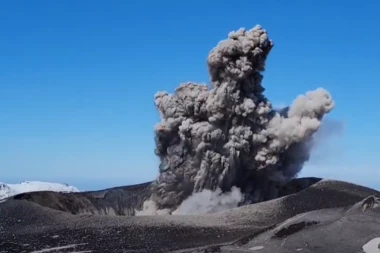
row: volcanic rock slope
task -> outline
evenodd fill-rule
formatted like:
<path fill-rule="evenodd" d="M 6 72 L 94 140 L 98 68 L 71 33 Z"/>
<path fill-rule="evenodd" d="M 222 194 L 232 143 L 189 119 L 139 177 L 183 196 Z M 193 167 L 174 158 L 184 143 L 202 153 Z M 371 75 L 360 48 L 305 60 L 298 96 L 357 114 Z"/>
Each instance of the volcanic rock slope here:
<path fill-rule="evenodd" d="M 0 204 L 0 252 L 237 252 L 331 252 L 335 253 L 344 252 L 379 252 L 378 248 L 380 233 L 380 202 L 377 191 L 349 183 L 337 181 L 309 179 L 295 179 L 283 192 L 284 197 L 215 214 L 191 216 L 123 216 L 114 212 L 90 214 L 90 212 L 78 212 L 74 214 L 69 210 L 62 210 L 79 200 L 92 199 L 95 193 L 34 193 L 18 195 Z M 118 195 L 129 196 L 130 209 L 143 198 L 144 190 L 149 184 L 128 188 L 117 188 L 98 192 L 97 204 L 92 206 L 94 212 L 96 206 L 105 211 L 110 205 L 114 206 Z M 310 183 L 316 183 L 306 188 Z"/>

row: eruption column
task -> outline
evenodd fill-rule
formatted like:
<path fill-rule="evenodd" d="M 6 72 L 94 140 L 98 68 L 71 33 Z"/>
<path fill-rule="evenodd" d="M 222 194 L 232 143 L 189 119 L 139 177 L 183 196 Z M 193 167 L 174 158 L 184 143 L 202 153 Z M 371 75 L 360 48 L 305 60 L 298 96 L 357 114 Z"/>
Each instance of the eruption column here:
<path fill-rule="evenodd" d="M 182 201 L 194 193 L 200 192 L 205 189 L 213 191 L 217 190 L 228 191 L 234 186 L 240 188 L 243 194 L 245 204 L 260 201 L 276 196 L 276 185 L 282 184 L 295 177 L 309 158 L 313 134 L 319 129 L 323 116 L 332 110 L 334 103 L 329 93 L 321 88 L 306 93 L 297 97 L 290 106 L 281 111 L 275 111 L 263 93 L 264 89 L 261 84 L 263 79 L 261 72 L 265 70 L 265 61 L 273 45 L 266 32 L 259 25 L 249 30 L 241 29 L 228 35 L 228 39 L 221 41 L 208 55 L 207 62 L 212 87 L 189 82 L 180 85 L 173 94 L 162 92 L 156 94 L 154 100 L 162 120 L 155 128 L 156 153 L 160 159 L 160 174 L 152 186 L 152 199 L 159 209 L 168 209 L 173 210 L 179 206 Z"/>

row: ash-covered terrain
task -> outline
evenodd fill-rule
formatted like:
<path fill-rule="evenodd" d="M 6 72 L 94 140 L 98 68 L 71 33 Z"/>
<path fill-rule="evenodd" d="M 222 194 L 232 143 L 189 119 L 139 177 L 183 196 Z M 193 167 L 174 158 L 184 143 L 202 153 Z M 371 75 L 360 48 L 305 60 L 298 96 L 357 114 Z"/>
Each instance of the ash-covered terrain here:
<path fill-rule="evenodd" d="M 117 215 L 116 211 L 109 211 L 104 216 L 106 206 L 110 210 L 116 208 L 120 195 L 130 200 L 139 197 L 140 188 L 121 188 L 105 190 L 100 197 L 99 192 L 77 193 L 26 193 L 12 198 L 0 204 L 0 252 L 147 252 L 229 252 L 233 253 L 250 252 L 315 252 L 319 253 L 334 252 L 338 253 L 355 252 L 377 252 L 380 237 L 379 192 L 368 188 L 344 182 L 311 178 L 292 179 L 281 191 L 286 196 L 263 202 L 244 206 L 217 213 L 198 215 L 177 215 L 131 216 Z M 77 207 L 78 202 L 88 208 L 88 212 L 79 212 Z M 94 203 L 85 205 L 86 201 Z M 89 214 L 91 210 L 96 214 Z M 132 202 L 125 203 L 130 206 Z"/>
<path fill-rule="evenodd" d="M 315 178 L 297 178 L 318 140 L 318 132 L 326 114 L 334 109 L 334 101 L 327 90 L 319 88 L 296 97 L 290 106 L 276 110 L 264 94 L 263 75 L 266 60 L 274 44 L 269 38 L 267 32 L 258 25 L 249 30 L 241 29 L 231 33 L 211 50 L 207 58 L 210 81 L 209 86 L 188 82 L 181 84 L 173 93 L 159 92 L 153 98 L 161 118 L 155 128 L 156 154 L 160 159 L 159 175 L 154 181 L 136 185 L 89 192 L 72 192 L 68 193 L 48 191 L 28 192 L 11 197 L 0 203 L 0 252 L 257 252 L 367 252 L 379 252 L 380 234 L 379 191 L 345 182 Z"/>

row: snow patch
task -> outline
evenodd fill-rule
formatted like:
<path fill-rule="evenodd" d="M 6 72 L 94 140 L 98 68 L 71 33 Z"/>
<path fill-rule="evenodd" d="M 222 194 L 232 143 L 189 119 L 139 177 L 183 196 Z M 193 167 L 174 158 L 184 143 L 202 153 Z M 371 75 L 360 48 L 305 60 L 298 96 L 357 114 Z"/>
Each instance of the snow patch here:
<path fill-rule="evenodd" d="M 261 250 L 265 248 L 262 246 L 255 246 L 248 249 L 251 250 L 256 251 Z"/>
<path fill-rule="evenodd" d="M 380 242 L 380 237 L 379 237 L 371 240 L 364 245 L 363 246 L 362 248 L 365 253 L 380 253 L 380 248 L 379 250 Z"/>
<path fill-rule="evenodd" d="M 60 250 L 64 250 L 72 248 L 76 248 L 76 247 L 81 245 L 85 245 L 88 243 L 83 243 L 79 244 L 72 244 L 63 246 L 47 248 L 44 249 L 31 252 L 32 253 L 37 253 L 54 252 L 63 252 Z M 92 252 L 90 251 L 80 251 L 83 252 Z"/>
<path fill-rule="evenodd" d="M 66 192 L 79 192 L 79 191 L 76 187 L 66 184 L 46 182 L 34 181 L 26 181 L 18 184 L 13 184 L 1 183 L 0 181 L 0 203 L 6 199 L 15 195 L 23 193 L 39 191 L 43 191 Z"/>

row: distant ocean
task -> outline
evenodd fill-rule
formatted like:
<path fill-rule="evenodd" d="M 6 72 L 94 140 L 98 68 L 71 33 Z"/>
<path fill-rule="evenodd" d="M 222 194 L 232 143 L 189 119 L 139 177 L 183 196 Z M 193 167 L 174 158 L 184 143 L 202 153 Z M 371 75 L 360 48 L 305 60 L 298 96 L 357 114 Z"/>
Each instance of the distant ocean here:
<path fill-rule="evenodd" d="M 76 187 L 81 191 L 88 191 L 99 190 L 116 187 L 136 184 L 143 183 L 149 181 L 149 180 L 142 181 L 140 182 L 117 180 L 109 180 L 105 179 L 104 181 L 97 180 L 93 180 L 87 179 L 86 180 L 74 179 L 75 180 L 70 180 L 63 182 L 72 185 Z"/>

